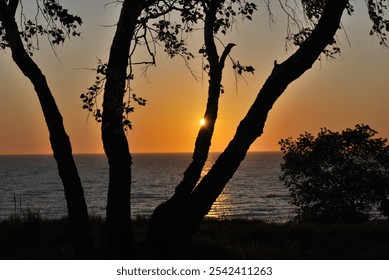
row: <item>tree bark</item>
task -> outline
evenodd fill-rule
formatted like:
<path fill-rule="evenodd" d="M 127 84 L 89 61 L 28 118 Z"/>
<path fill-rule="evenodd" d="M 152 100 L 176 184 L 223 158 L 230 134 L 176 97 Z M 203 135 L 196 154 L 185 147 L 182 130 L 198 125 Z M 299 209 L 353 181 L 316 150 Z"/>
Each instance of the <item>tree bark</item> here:
<path fill-rule="evenodd" d="M 109 164 L 109 186 L 107 204 L 107 224 L 108 246 L 113 256 L 111 257 L 122 257 L 128 254 L 133 236 L 131 220 L 131 205 L 130 201 L 131 189 L 131 172 L 132 158 L 129 149 L 128 143 L 123 126 L 123 98 L 126 91 L 127 71 L 129 60 L 129 53 L 132 40 L 138 23 L 138 19 L 143 9 L 152 5 L 156 1 L 129 0 L 125 0 L 122 5 L 121 12 L 111 47 L 106 76 L 106 81 L 103 102 L 102 127 L 102 137 L 104 148 Z"/>
<path fill-rule="evenodd" d="M 124 96 L 127 76 L 128 56 L 132 37 L 140 11 L 131 9 L 130 1 L 124 1 L 116 31 L 111 47 L 107 71 L 103 105 L 102 126 L 102 139 L 109 166 L 109 186 L 106 211 L 108 242 L 109 249 L 113 252 L 121 252 L 125 253 L 129 248 L 132 237 L 131 215 L 130 202 L 131 180 L 131 168 L 132 160 L 123 126 L 123 98 Z"/>
<path fill-rule="evenodd" d="M 65 193 L 69 218 L 70 223 L 77 256 L 81 257 L 85 256 L 90 248 L 91 243 L 88 222 L 88 214 L 81 182 L 73 157 L 72 152 L 71 143 L 63 125 L 63 119 L 50 90 L 45 77 L 39 68 L 26 51 L 19 35 L 19 31 L 14 17 L 15 7 L 9 8 L 4 0 L 0 0 L 0 18 L 2 25 L 6 31 L 7 41 L 11 50 L 13 59 L 23 73 L 32 83 L 38 96 L 50 136 L 50 142 L 58 168 L 59 174 L 63 184 Z M 15 1 L 10 1 L 10 3 L 15 3 Z"/>
<path fill-rule="evenodd" d="M 174 209 L 169 217 L 164 218 L 166 222 L 159 227 L 158 234 L 153 236 L 153 246 L 163 245 L 162 249 L 180 247 L 188 241 L 212 206 L 245 157 L 250 146 L 263 132 L 268 113 L 276 101 L 286 89 L 288 85 L 301 76 L 306 70 L 310 69 L 325 48 L 331 41 L 339 27 L 342 14 L 347 5 L 348 0 L 328 0 L 318 24 L 310 36 L 291 57 L 281 64 L 274 63 L 273 70 L 258 94 L 256 99 L 246 115 L 239 125 L 235 135 L 227 147 L 217 160 L 209 172 L 201 181 L 187 199 Z"/>

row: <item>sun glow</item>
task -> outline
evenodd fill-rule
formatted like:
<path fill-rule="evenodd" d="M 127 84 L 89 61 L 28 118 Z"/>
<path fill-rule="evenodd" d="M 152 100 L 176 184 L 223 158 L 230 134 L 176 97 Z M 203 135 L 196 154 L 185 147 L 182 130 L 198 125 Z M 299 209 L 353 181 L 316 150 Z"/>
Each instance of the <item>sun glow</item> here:
<path fill-rule="evenodd" d="M 205 124 L 205 120 L 203 117 L 200 121 L 200 126 L 204 126 Z"/>

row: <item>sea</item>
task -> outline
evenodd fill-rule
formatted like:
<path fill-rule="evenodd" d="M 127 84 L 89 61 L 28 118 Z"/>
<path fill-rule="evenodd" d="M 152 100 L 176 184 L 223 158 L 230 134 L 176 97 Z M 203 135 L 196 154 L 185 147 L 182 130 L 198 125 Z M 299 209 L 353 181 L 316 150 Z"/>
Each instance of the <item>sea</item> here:
<path fill-rule="evenodd" d="M 211 218 L 224 219 L 242 218 L 263 220 L 267 222 L 281 223 L 290 220 L 294 214 L 294 207 L 289 204 L 289 191 L 280 180 L 281 172 L 280 165 L 282 161 L 282 152 L 250 152 L 246 157 L 237 171 L 215 203 L 207 216 Z M 45 218 L 54 219 L 64 217 L 67 213 L 63 187 L 60 180 L 54 158 L 50 155 L 0 155 L 0 220 L 12 215 L 35 211 Z M 148 217 L 159 204 L 167 200 L 173 193 L 191 159 L 191 153 L 177 153 L 173 154 L 134 154 L 132 169 L 132 215 L 136 217 L 140 216 Z M 93 154 L 86 155 L 74 155 L 83 186 L 89 214 L 105 217 L 105 213 L 108 188 L 108 165 L 105 155 Z M 205 166 L 202 175 L 206 174 L 218 157 L 218 153 L 211 153 Z"/>

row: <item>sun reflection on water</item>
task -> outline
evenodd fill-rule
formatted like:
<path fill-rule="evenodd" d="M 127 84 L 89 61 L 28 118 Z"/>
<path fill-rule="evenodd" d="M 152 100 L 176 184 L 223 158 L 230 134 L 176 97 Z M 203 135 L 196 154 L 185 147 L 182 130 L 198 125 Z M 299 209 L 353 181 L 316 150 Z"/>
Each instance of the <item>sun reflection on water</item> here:
<path fill-rule="evenodd" d="M 207 217 L 212 218 L 224 218 L 231 215 L 232 213 L 232 203 L 230 194 L 223 192 L 217 199 L 214 203 L 211 209 L 207 215 Z M 201 178 L 203 178 L 209 171 L 213 165 L 215 163 L 211 160 L 208 160 L 205 164 L 203 169 L 201 173 Z"/>
<path fill-rule="evenodd" d="M 222 193 L 217 199 L 215 203 L 213 205 L 207 216 L 207 217 L 221 219 L 219 218 L 224 218 L 232 215 L 232 208 L 231 199 L 230 195 L 226 193 Z"/>

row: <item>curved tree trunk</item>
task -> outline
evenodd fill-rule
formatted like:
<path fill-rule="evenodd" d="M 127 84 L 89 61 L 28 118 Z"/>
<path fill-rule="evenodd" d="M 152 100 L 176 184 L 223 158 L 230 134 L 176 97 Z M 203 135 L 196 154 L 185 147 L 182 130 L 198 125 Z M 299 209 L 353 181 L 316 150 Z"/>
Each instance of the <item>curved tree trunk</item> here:
<path fill-rule="evenodd" d="M 200 179 L 202 171 L 208 157 L 209 151 L 218 113 L 219 101 L 221 88 L 222 74 L 226 59 L 235 44 L 228 44 L 219 58 L 214 36 L 214 24 L 216 21 L 216 13 L 221 3 L 214 1 L 209 3 L 205 13 L 204 38 L 205 46 L 205 50 L 209 64 L 209 77 L 208 98 L 204 117 L 205 123 L 200 129 L 196 138 L 194 151 L 192 157 L 192 161 L 185 171 L 183 179 L 176 188 L 173 196 L 167 201 L 156 208 L 151 218 L 149 228 L 149 237 L 157 235 L 160 227 L 167 222 L 166 220 L 172 215 L 171 211 L 175 211 L 177 206 L 188 198 Z"/>
<path fill-rule="evenodd" d="M 201 175 L 202 170 L 208 157 L 211 142 L 217 118 L 220 94 L 221 89 L 222 73 L 226 59 L 234 44 L 228 44 L 220 58 L 218 54 L 213 31 L 216 20 L 216 14 L 220 3 L 213 1 L 208 4 L 208 8 L 206 12 L 205 19 L 204 34 L 205 50 L 209 64 L 209 80 L 208 97 L 205 114 L 204 115 L 205 124 L 200 128 L 195 144 L 195 148 L 192 157 L 192 161 L 184 173 L 184 178 L 176 188 L 174 196 L 180 197 L 181 199 L 188 197 L 195 187 Z"/>
<path fill-rule="evenodd" d="M 117 28 L 111 47 L 106 77 L 106 82 L 104 94 L 102 122 L 102 138 L 105 152 L 108 159 L 109 167 L 109 186 L 106 211 L 107 215 L 107 224 L 108 244 L 110 251 L 118 253 L 128 251 L 132 236 L 130 200 L 131 180 L 131 168 L 132 160 L 123 126 L 123 99 L 125 91 L 127 76 L 128 57 L 131 41 L 140 11 L 131 9 L 130 1 L 124 1 Z"/>
<path fill-rule="evenodd" d="M 129 149 L 128 143 L 123 126 L 123 98 L 126 91 L 127 71 L 129 60 L 129 53 L 131 44 L 139 17 L 143 9 L 152 5 L 156 1 L 128 0 L 124 0 L 121 12 L 111 47 L 106 76 L 106 81 L 104 93 L 102 123 L 102 138 L 105 152 L 108 159 L 109 167 L 109 186 L 107 206 L 107 223 L 108 245 L 113 257 L 122 257 L 129 253 L 129 247 L 133 237 L 131 219 L 131 206 L 130 202 L 131 188 L 131 170 L 132 158 Z"/>
<path fill-rule="evenodd" d="M 9 9 L 4 0 L 0 0 L 0 18 L 2 25 L 6 30 L 7 38 L 12 54 L 13 59 L 23 73 L 32 83 L 38 96 L 50 136 L 50 143 L 57 163 L 59 174 L 63 184 L 66 198 L 69 219 L 71 226 L 76 253 L 80 257 L 85 256 L 90 248 L 90 234 L 88 224 L 88 214 L 81 183 L 75 163 L 73 158 L 71 144 L 63 124 L 63 120 L 48 85 L 45 77 L 39 68 L 25 50 L 19 34 L 18 28 L 14 18 L 14 14 L 16 7 Z M 9 3 L 14 3 L 14 0 Z"/>
<path fill-rule="evenodd" d="M 318 24 L 310 36 L 291 57 L 281 64 L 274 63 L 274 68 L 263 86 L 249 111 L 238 127 L 234 137 L 225 150 L 219 157 L 209 172 L 201 181 L 187 199 L 170 212 L 169 217 L 165 217 L 165 223 L 160 225 L 159 229 L 149 239 L 153 242 L 152 246 L 159 246 L 163 250 L 167 248 L 178 248 L 190 239 L 194 232 L 210 209 L 243 160 L 251 144 L 262 134 L 268 113 L 276 101 L 286 89 L 288 85 L 301 76 L 306 70 L 310 69 L 325 48 L 331 41 L 339 27 L 342 14 L 347 5 L 348 0 L 328 0 L 324 11 Z"/>

